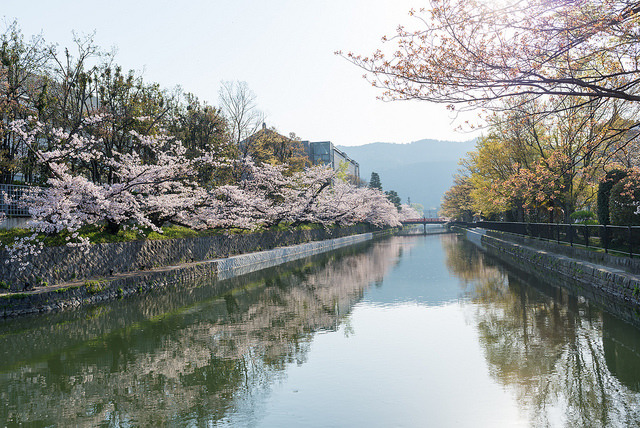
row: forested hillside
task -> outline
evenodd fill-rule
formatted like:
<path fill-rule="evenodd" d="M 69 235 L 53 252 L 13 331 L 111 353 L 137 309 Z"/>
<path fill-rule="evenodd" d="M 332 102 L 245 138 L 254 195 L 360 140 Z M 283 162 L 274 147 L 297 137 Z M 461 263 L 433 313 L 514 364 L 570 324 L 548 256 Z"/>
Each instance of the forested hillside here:
<path fill-rule="evenodd" d="M 405 203 L 410 196 L 412 202 L 421 203 L 426 209 L 439 207 L 444 192 L 453 184 L 452 176 L 457 170 L 459 161 L 469 151 L 474 149 L 475 139 L 463 142 L 443 141 L 426 139 L 407 144 L 375 143 L 352 147 L 344 146 L 338 147 L 360 164 L 361 179 L 369 180 L 372 170 L 380 174 L 383 190 L 396 190 Z"/>

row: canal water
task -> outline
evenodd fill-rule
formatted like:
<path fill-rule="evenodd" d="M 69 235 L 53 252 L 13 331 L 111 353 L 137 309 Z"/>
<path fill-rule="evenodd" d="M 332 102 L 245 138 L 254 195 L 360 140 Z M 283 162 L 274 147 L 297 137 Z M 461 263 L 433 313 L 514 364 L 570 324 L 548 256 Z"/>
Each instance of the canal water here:
<path fill-rule="evenodd" d="M 182 287 L 161 295 L 145 295 L 83 310 L 0 322 L 0 426 L 168 426 L 266 427 L 388 427 L 637 426 L 640 422 L 640 329 L 556 284 L 544 284 L 499 264 L 456 235 L 394 237 L 330 253 L 234 279 Z"/>

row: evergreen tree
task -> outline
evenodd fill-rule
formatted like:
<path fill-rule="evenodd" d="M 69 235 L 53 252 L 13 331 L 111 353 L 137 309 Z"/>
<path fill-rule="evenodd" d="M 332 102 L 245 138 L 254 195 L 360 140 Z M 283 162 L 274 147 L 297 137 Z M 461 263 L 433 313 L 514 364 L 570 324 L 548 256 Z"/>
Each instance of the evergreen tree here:
<path fill-rule="evenodd" d="M 369 184 L 369 188 L 374 188 L 379 190 L 382 191 L 382 187 L 380 179 L 379 174 L 375 172 L 372 172 Z"/>
<path fill-rule="evenodd" d="M 597 214 L 599 223 L 605 225 L 610 224 L 610 212 L 609 210 L 611 189 L 620 181 L 628 175 L 628 172 L 620 169 L 614 169 L 607 172 L 604 180 L 600 182 L 598 187 L 597 204 L 598 211 Z"/>
<path fill-rule="evenodd" d="M 390 190 L 384 193 L 386 194 L 388 200 L 400 211 L 401 203 L 401 199 L 395 190 Z"/>

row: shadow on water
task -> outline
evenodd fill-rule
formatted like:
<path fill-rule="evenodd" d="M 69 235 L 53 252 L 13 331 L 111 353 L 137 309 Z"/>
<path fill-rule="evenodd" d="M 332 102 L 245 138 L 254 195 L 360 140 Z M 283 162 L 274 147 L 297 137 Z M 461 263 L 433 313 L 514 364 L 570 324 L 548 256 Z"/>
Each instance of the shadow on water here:
<path fill-rule="evenodd" d="M 544 282 L 509 267 L 481 252 L 474 245 L 461 240 L 443 240 L 448 267 L 460 280 L 461 286 L 474 305 L 470 306 L 470 317 L 477 326 L 481 343 L 491 374 L 497 381 L 513 390 L 521 403 L 530 409 L 530 420 L 533 426 L 636 426 L 640 420 L 640 333 L 637 327 L 626 322 L 613 313 L 572 290 L 553 283 Z"/>
<path fill-rule="evenodd" d="M 640 335 L 634 330 L 630 329 L 627 323 L 605 312 L 602 317 L 603 327 L 603 341 L 604 355 L 607 366 L 611 373 L 623 383 L 627 388 L 640 393 Z"/>
<path fill-rule="evenodd" d="M 210 424 L 223 418 L 239 398 L 268 388 L 289 363 L 305 362 L 312 333 L 334 331 L 370 285 L 380 281 L 398 257 L 399 246 L 367 243 L 235 278 L 198 283 L 160 295 L 151 294 L 81 310 L 6 321 L 0 324 L 0 397 L 4 404 L 0 410 L 0 422 L 9 426 L 25 423 L 40 425 L 129 425 L 152 426 L 177 423 Z"/>

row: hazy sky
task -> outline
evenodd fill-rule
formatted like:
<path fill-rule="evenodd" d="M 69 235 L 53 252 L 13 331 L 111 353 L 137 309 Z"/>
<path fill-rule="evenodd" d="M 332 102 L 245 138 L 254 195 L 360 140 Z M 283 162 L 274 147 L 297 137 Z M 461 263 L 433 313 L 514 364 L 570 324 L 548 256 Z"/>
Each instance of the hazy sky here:
<path fill-rule="evenodd" d="M 442 105 L 432 105 L 422 102 L 383 102 L 375 98 L 380 93 L 362 78 L 363 71 L 333 53 L 338 50 L 369 54 L 380 46 L 382 35 L 392 35 L 399 24 L 418 25 L 408 14 L 411 7 L 419 8 L 424 3 L 417 0 L 225 0 L 141 1 L 1 0 L 2 30 L 15 18 L 27 38 L 42 32 L 46 41 L 72 47 L 72 29 L 81 34 L 95 32 L 95 43 L 106 49 L 116 46 L 118 52 L 116 60 L 124 69 L 142 72 L 145 80 L 169 88 L 178 85 L 213 105 L 218 105 L 218 89 L 222 80 L 244 80 L 256 94 L 259 106 L 267 114 L 267 125 L 276 127 L 283 134 L 294 132 L 305 140 L 330 140 L 339 145 L 357 145 L 375 142 L 405 143 L 425 138 L 457 140 L 469 140 L 472 135 L 454 131 L 459 121 L 454 122 Z"/>

